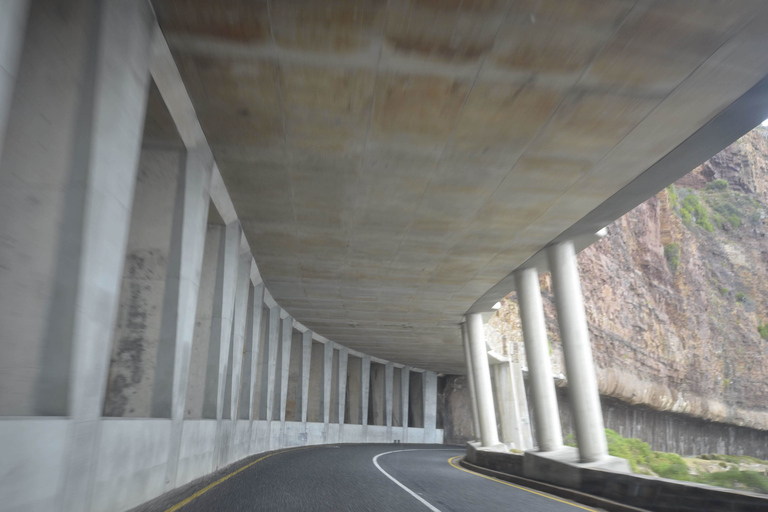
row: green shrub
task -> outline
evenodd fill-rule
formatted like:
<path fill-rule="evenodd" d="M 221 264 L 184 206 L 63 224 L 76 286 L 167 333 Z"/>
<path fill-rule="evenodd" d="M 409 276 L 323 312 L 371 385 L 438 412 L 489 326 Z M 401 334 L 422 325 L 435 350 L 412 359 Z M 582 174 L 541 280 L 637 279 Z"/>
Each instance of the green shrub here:
<path fill-rule="evenodd" d="M 728 188 L 728 182 L 724 179 L 718 179 L 711 182 L 706 185 L 707 190 L 716 190 L 720 191 L 724 190 Z"/>
<path fill-rule="evenodd" d="M 729 291 L 727 288 L 720 286 L 718 288 L 719 292 L 723 295 L 726 295 Z"/>
<path fill-rule="evenodd" d="M 647 465 L 649 458 L 652 454 L 652 450 L 648 444 L 638 439 L 632 438 L 625 438 L 609 428 L 605 430 L 609 454 L 616 457 L 620 457 L 629 461 L 633 471 L 637 473 L 642 465 Z"/>
<path fill-rule="evenodd" d="M 689 211 L 682 209 L 680 212 L 681 219 L 682 221 L 685 226 L 690 227 L 692 222 L 692 217 Z"/>
<path fill-rule="evenodd" d="M 757 330 L 763 340 L 768 340 L 768 323 L 764 324 L 760 324 L 757 326 Z"/>
<path fill-rule="evenodd" d="M 744 302 L 746 299 L 746 295 L 742 292 L 738 292 L 736 295 L 736 300 L 739 302 Z"/>
<path fill-rule="evenodd" d="M 728 222 L 732 225 L 733 228 L 739 228 L 741 225 L 741 218 L 736 215 L 732 215 L 727 218 Z"/>
<path fill-rule="evenodd" d="M 684 198 L 682 202 L 681 212 L 681 217 L 685 225 L 689 226 L 692 219 L 695 219 L 696 224 L 711 233 L 714 229 L 709 219 L 706 207 L 700 202 L 698 197 L 695 193 L 691 193 Z"/>
<path fill-rule="evenodd" d="M 670 205 L 673 209 L 677 208 L 679 204 L 678 197 L 674 184 L 667 186 L 667 189 Z"/>
<path fill-rule="evenodd" d="M 675 243 L 671 243 L 664 246 L 664 254 L 669 266 L 670 270 L 675 273 L 679 266 L 679 262 L 680 248 L 679 244 Z"/>
<path fill-rule="evenodd" d="M 648 465 L 655 473 L 664 478 L 687 481 L 691 479 L 687 466 L 681 456 L 676 454 L 659 452 L 653 452 L 649 458 Z"/>
<path fill-rule="evenodd" d="M 695 480 L 701 483 L 734 489 L 743 486 L 750 490 L 759 492 L 768 493 L 768 478 L 761 473 L 753 471 L 741 471 L 736 467 L 732 467 L 727 471 L 723 471 L 699 475 Z"/>
<path fill-rule="evenodd" d="M 732 204 L 728 202 L 724 202 L 722 203 L 718 203 L 713 206 L 713 209 L 717 212 L 722 214 L 727 217 L 733 215 L 740 217 L 743 215 L 742 211 L 738 208 Z"/>

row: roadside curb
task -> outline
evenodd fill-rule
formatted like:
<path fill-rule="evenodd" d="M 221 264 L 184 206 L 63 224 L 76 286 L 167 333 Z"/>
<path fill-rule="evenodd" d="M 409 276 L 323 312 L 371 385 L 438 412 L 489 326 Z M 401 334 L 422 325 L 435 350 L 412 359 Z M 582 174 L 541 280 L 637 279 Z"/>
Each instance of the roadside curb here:
<path fill-rule="evenodd" d="M 463 456 L 459 458 L 459 464 L 466 469 L 482 475 L 488 476 L 511 483 L 539 491 L 544 492 L 579 503 L 584 505 L 601 508 L 609 512 L 648 512 L 647 509 L 643 509 L 623 504 L 607 499 L 566 488 L 489 469 L 466 462 Z"/>

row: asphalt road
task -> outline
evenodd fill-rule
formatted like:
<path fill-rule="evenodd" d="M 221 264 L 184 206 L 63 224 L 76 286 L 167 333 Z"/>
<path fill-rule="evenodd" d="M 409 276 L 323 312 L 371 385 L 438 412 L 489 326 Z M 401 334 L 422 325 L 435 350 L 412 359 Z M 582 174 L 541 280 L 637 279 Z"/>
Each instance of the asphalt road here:
<path fill-rule="evenodd" d="M 463 449 L 424 445 L 326 445 L 279 452 L 246 467 L 262 457 L 253 457 L 184 487 L 170 492 L 134 510 L 143 512 L 284 511 L 328 511 L 467 512 L 471 511 L 540 512 L 577 512 L 581 510 L 596 510 L 579 504 L 529 491 L 455 467 L 448 460 L 465 454 Z"/>

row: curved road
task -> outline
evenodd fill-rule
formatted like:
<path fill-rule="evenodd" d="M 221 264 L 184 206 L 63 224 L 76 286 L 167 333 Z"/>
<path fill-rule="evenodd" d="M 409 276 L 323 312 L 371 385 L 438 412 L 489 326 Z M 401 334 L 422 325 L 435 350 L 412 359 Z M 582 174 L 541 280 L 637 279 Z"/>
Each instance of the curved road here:
<path fill-rule="evenodd" d="M 280 451 L 267 456 L 255 456 L 184 487 L 170 492 L 134 510 L 150 512 L 279 511 L 328 511 L 467 512 L 472 511 L 573 512 L 598 510 L 555 497 L 524 489 L 464 470 L 455 459 L 464 454 L 464 449 L 425 445 L 387 445 L 324 445 Z"/>

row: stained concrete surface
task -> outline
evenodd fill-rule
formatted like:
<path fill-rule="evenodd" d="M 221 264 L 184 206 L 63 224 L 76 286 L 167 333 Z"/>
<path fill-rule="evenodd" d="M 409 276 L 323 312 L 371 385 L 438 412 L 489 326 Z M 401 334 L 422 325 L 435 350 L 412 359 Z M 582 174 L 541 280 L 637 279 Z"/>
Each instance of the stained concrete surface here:
<path fill-rule="evenodd" d="M 464 373 L 458 322 L 479 299 L 488 308 L 514 286 L 497 287 L 511 272 L 568 229 L 571 237 L 593 233 L 605 225 L 578 224 L 587 214 L 609 223 L 631 207 L 700 163 L 681 159 L 641 188 L 631 183 L 725 109 L 768 74 L 768 5 L 761 1 L 659 2 L 622 0 L 443 2 L 412 0 L 215 2 L 152 0 L 155 10 L 245 231 L 261 273 L 274 298 L 309 329 L 350 348 L 395 362 L 452 374 Z M 709 151 L 707 158 L 768 116 L 768 101 L 762 101 L 724 123 L 730 127 L 684 151 Z M 617 191 L 634 190 L 620 205 L 600 209 Z"/>
<path fill-rule="evenodd" d="M 225 510 L 312 511 L 425 511 L 427 507 L 390 480 L 375 467 L 372 461 L 374 456 L 395 450 L 409 450 L 380 456 L 378 462 L 387 473 L 415 492 L 439 511 L 443 511 L 568 512 L 579 510 L 569 502 L 558 501 L 459 470 L 449 465 L 448 459 L 463 454 L 465 449 L 458 447 L 438 447 L 426 445 L 329 445 L 279 453 L 259 462 L 206 492 L 183 507 L 182 512 Z M 254 456 L 160 497 L 133 510 L 137 512 L 163 511 L 213 482 L 253 461 Z"/>

